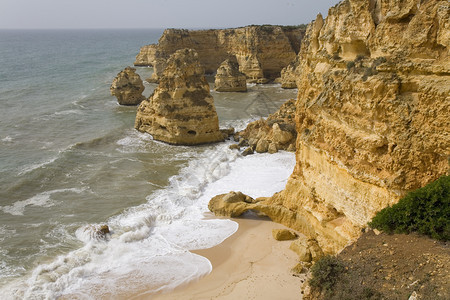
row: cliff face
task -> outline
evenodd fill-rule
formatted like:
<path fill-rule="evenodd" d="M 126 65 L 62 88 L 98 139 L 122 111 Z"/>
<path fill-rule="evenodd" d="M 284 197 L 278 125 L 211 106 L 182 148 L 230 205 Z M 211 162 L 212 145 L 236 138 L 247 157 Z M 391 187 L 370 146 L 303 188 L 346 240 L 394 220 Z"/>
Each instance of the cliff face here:
<path fill-rule="evenodd" d="M 191 49 L 182 49 L 174 53 L 169 59 L 165 70 L 158 86 L 148 100 L 143 101 L 138 108 L 135 123 L 135 128 L 140 131 L 150 133 L 154 139 L 173 144 L 190 145 L 223 141 L 223 135 L 219 129 L 218 117 L 214 105 L 214 100 L 210 93 L 210 89 L 204 75 L 204 71 L 199 62 L 197 53 Z"/>
<path fill-rule="evenodd" d="M 178 49 L 191 48 L 198 52 L 200 61 L 206 73 L 214 73 L 222 62 L 231 56 L 236 58 L 240 67 L 240 71 L 244 73 L 251 82 L 263 82 L 280 76 L 280 70 L 295 58 L 305 31 L 298 27 L 288 27 L 264 25 L 262 26 L 251 26 L 233 29 L 207 30 L 166 29 L 160 39 L 157 45 L 150 45 L 142 47 L 136 58 L 135 65 L 150 65 L 156 67 L 155 73 L 151 80 L 158 80 L 164 67 L 163 62 Z"/>
<path fill-rule="evenodd" d="M 299 91 L 296 107 L 297 147 L 296 156 L 296 166 L 284 191 L 275 195 L 269 200 L 271 204 L 286 208 L 295 214 L 296 227 L 316 238 L 325 252 L 337 252 L 349 241 L 359 236 L 361 230 L 378 210 L 398 201 L 407 191 L 418 188 L 446 173 L 449 168 L 450 144 L 450 7 L 448 1 L 392 0 L 345 0 L 329 10 L 329 16 L 324 20 L 320 15 L 308 27 L 298 58 L 291 66 L 289 72 L 295 79 Z"/>

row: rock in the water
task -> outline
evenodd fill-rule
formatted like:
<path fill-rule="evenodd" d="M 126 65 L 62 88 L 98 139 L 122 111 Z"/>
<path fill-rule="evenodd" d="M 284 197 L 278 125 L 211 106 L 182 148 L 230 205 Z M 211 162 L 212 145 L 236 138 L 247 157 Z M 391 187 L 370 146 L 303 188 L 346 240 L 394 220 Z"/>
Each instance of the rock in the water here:
<path fill-rule="evenodd" d="M 248 147 L 243 151 L 242 155 L 245 156 L 254 154 L 254 149 L 253 151 L 252 147 Z"/>
<path fill-rule="evenodd" d="M 126 67 L 123 71 L 119 72 L 113 81 L 110 89 L 111 95 L 116 97 L 120 105 L 137 105 L 142 102 L 145 98 L 142 94 L 145 88 L 141 79 L 139 75 L 135 73 L 136 69 L 131 67 Z"/>
<path fill-rule="evenodd" d="M 166 142 L 171 144 L 190 145 L 224 141 L 223 133 L 219 130 L 218 117 L 214 105 L 214 101 L 211 95 L 209 86 L 204 76 L 204 71 L 199 62 L 197 51 L 190 49 L 177 50 L 169 59 L 168 64 L 158 86 L 150 98 L 142 102 L 138 109 L 135 124 L 137 130 L 151 134 L 154 139 Z"/>
<path fill-rule="evenodd" d="M 272 232 L 273 238 L 279 241 L 293 240 L 294 239 L 297 237 L 297 234 L 291 230 L 285 229 L 273 229 Z"/>
<path fill-rule="evenodd" d="M 240 150 L 240 148 L 238 144 L 233 144 L 229 146 L 229 149 L 234 150 Z"/>
<path fill-rule="evenodd" d="M 272 80 L 280 76 L 281 69 L 289 64 L 295 57 L 299 50 L 301 40 L 305 32 L 304 27 L 288 26 L 275 26 L 267 25 L 257 26 L 250 26 L 230 29 L 202 30 L 166 29 L 156 45 L 149 45 L 142 47 L 134 65 L 153 66 L 155 70 L 151 80 L 158 80 L 165 65 L 164 61 L 177 50 L 185 48 L 195 49 L 199 54 L 200 62 L 205 69 L 206 73 L 214 73 L 223 61 L 231 56 L 236 57 L 240 67 L 240 71 L 245 74 L 249 82 L 262 83 Z"/>
<path fill-rule="evenodd" d="M 248 124 L 247 128 L 236 135 L 249 143 L 258 153 L 268 152 L 271 153 L 275 153 L 281 150 L 295 151 L 295 143 L 297 135 L 295 128 L 295 100 L 291 99 L 282 105 L 278 111 L 268 116 L 267 120 L 261 119 Z"/>
<path fill-rule="evenodd" d="M 246 75 L 239 71 L 239 65 L 235 59 L 227 59 L 221 64 L 217 70 L 215 78 L 215 90 L 221 92 L 247 92 L 247 86 Z"/>

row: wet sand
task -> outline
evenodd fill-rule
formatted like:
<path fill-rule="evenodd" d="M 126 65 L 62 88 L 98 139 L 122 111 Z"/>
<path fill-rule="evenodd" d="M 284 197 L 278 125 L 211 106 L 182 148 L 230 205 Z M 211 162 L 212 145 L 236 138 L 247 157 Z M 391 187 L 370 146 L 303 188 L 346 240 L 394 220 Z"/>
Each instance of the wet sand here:
<path fill-rule="evenodd" d="M 266 220 L 247 218 L 232 219 L 240 224 L 237 232 L 222 243 L 210 249 L 193 251 L 207 258 L 211 261 L 213 269 L 210 274 L 196 281 L 177 288 L 173 291 L 157 295 L 151 295 L 144 292 L 130 299 L 236 299 L 301 299 L 301 286 L 305 277 L 294 277 L 290 271 L 297 263 L 297 255 L 289 249 L 290 241 L 276 241 L 272 236 L 272 229 L 285 227 L 279 224 Z"/>

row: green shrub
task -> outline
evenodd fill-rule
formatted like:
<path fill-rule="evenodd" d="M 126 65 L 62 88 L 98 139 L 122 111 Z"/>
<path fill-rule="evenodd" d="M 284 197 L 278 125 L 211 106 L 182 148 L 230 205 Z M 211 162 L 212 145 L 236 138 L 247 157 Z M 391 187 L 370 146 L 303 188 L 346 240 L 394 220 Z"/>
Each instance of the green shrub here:
<path fill-rule="evenodd" d="M 379 229 L 389 233 L 403 233 L 418 232 L 429 236 L 435 239 L 447 241 L 450 239 L 450 176 L 443 176 L 424 187 L 409 193 L 396 204 L 391 207 L 385 208 L 377 213 L 368 226 Z"/>
<path fill-rule="evenodd" d="M 334 286 L 341 274 L 345 270 L 343 262 L 339 259 L 333 256 L 328 255 L 321 258 L 313 265 L 311 269 L 311 273 L 312 277 L 309 281 L 311 288 L 315 289 L 326 295 L 331 295 Z"/>

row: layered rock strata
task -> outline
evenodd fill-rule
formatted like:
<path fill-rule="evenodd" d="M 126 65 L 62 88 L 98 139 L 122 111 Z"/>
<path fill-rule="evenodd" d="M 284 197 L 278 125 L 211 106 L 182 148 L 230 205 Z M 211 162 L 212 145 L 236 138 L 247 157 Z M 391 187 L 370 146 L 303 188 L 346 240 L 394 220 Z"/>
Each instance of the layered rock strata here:
<path fill-rule="evenodd" d="M 131 67 L 127 67 L 116 75 L 112 83 L 110 90 L 111 95 L 116 97 L 120 105 L 137 105 L 146 98 L 142 94 L 145 88 L 142 81 L 140 77 L 136 72 L 136 69 Z"/>
<path fill-rule="evenodd" d="M 377 211 L 398 201 L 406 192 L 421 187 L 446 173 L 449 168 L 450 146 L 450 66 L 449 54 L 450 40 L 450 8 L 447 1 L 344 0 L 330 10 L 325 20 L 320 15 L 308 27 L 298 58 L 292 69 L 299 90 L 295 115 L 297 135 L 296 146 L 296 166 L 283 191 L 266 200 L 264 204 L 278 209 L 284 215 L 276 218 L 288 226 L 295 223 L 295 228 L 317 241 L 325 253 L 335 253 L 360 235 L 362 229 Z"/>
<path fill-rule="evenodd" d="M 221 92 L 246 92 L 247 89 L 246 75 L 239 71 L 239 65 L 235 59 L 227 59 L 221 64 L 217 70 L 215 78 L 215 90 Z"/>
<path fill-rule="evenodd" d="M 240 71 L 245 74 L 249 82 L 263 83 L 280 76 L 280 71 L 293 60 L 298 52 L 300 43 L 305 31 L 303 27 L 283 26 L 273 26 L 269 25 L 253 26 L 232 29 L 200 30 L 166 29 L 156 45 L 149 45 L 142 47 L 136 58 L 135 65 L 144 66 L 154 66 L 154 71 L 151 80 L 158 80 L 164 68 L 164 63 L 172 53 L 179 49 L 188 48 L 196 49 L 201 63 L 207 73 L 214 73 L 222 62 L 231 56 L 237 59 Z"/>
<path fill-rule="evenodd" d="M 295 143 L 297 134 L 295 127 L 295 100 L 291 99 L 282 105 L 278 111 L 273 114 L 269 115 L 267 119 L 262 119 L 249 123 L 245 130 L 235 134 L 235 140 L 239 141 L 238 147 L 250 147 L 254 151 L 261 153 L 267 152 L 271 153 L 275 153 L 280 150 L 295 151 Z"/>
<path fill-rule="evenodd" d="M 204 76 L 204 71 L 199 62 L 197 51 L 190 49 L 183 49 L 175 52 L 169 59 L 158 86 L 148 100 L 143 101 L 138 108 L 135 123 L 135 128 L 140 131 L 150 133 L 154 139 L 166 142 L 171 144 L 190 145 L 221 141 L 225 138 L 219 129 L 218 118 L 214 105 L 214 100 L 210 93 L 209 85 Z"/>
<path fill-rule="evenodd" d="M 446 173 L 449 168 L 450 141 L 450 61 L 448 56 L 450 43 L 449 23 L 450 9 L 447 1 L 379 1 L 345 0 L 329 10 L 328 16 L 324 21 L 320 15 L 308 28 L 299 56 L 296 79 L 299 90 L 296 110 L 297 138 L 296 167 L 284 191 L 271 199 L 273 205 L 280 205 L 303 216 L 306 226 L 312 226 L 320 245 L 328 252 L 336 252 L 360 234 L 360 230 L 381 209 L 396 202 L 408 191 L 421 187 Z"/>

